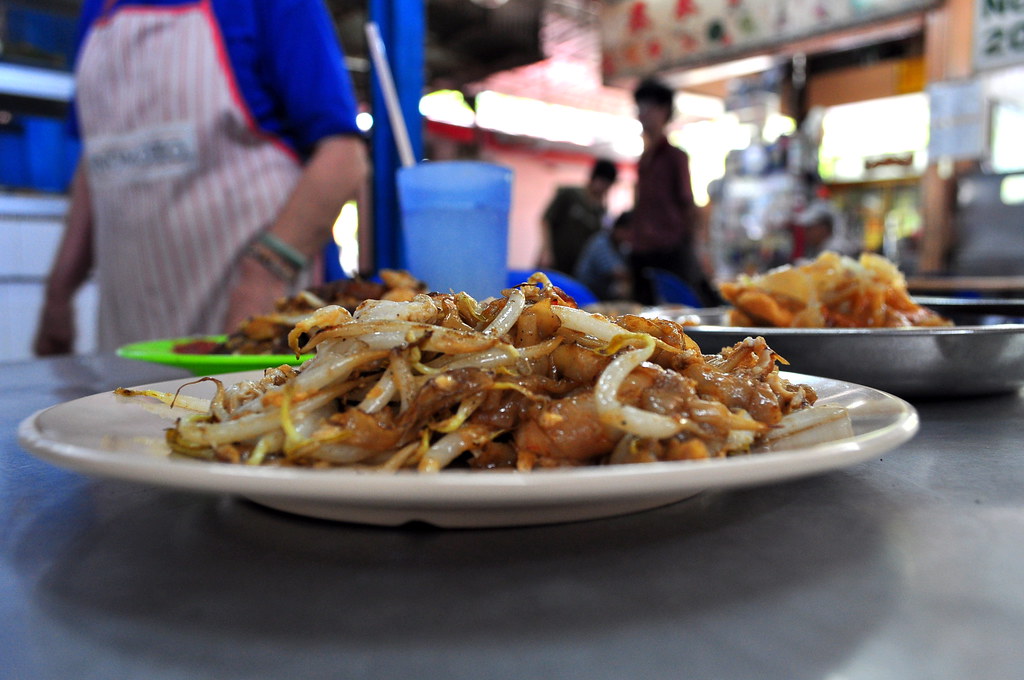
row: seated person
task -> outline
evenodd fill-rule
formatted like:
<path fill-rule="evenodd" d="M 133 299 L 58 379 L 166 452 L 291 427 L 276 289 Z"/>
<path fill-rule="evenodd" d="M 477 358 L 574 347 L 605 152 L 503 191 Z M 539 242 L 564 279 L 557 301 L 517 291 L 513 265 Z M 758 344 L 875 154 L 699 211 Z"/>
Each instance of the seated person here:
<path fill-rule="evenodd" d="M 603 158 L 594 162 L 589 179 L 585 186 L 560 186 L 543 214 L 542 246 L 537 266 L 542 269 L 552 268 L 570 275 L 574 272 L 584 244 L 604 227 L 606 198 L 610 188 L 616 180 L 618 172 L 614 163 Z"/>
<path fill-rule="evenodd" d="M 610 230 L 603 230 L 594 235 L 585 245 L 575 269 L 574 276 L 585 285 L 601 300 L 626 300 L 631 298 L 631 276 L 626 254 L 628 232 L 631 213 L 627 211 L 620 215 Z"/>

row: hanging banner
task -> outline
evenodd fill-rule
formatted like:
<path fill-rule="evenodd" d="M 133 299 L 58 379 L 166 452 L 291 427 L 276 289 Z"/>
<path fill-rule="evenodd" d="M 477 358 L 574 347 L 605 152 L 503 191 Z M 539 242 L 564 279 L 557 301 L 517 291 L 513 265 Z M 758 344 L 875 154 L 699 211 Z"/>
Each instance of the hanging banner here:
<path fill-rule="evenodd" d="M 607 80 L 625 77 L 641 77 L 662 71 L 734 58 L 804 38 L 917 11 L 936 5 L 938 0 L 606 0 L 601 12 L 603 71 Z"/>
<path fill-rule="evenodd" d="M 973 43 L 974 65 L 975 70 L 982 70 L 1024 63 L 1024 3 L 1014 0 L 975 0 L 974 35 Z"/>

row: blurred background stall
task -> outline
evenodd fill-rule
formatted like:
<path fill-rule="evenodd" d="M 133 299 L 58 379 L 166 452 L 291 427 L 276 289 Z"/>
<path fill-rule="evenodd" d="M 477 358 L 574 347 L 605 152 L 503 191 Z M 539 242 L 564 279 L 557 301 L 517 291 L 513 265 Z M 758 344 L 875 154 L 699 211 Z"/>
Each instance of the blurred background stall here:
<path fill-rule="evenodd" d="M 403 101 L 422 159 L 473 158 L 504 165 L 515 172 L 509 239 L 509 269 L 523 271 L 535 265 L 542 243 L 542 214 L 557 185 L 584 184 L 595 157 L 614 159 L 620 173 L 606 200 L 609 215 L 630 210 L 642 140 L 631 93 L 640 78 L 656 75 L 675 89 L 677 111 L 668 138 L 690 155 L 693 193 L 711 234 L 705 259 L 718 277 L 763 270 L 794 258 L 801 212 L 814 202 L 828 201 L 845 244 L 891 257 L 923 287 L 945 280 L 954 292 L 993 293 L 958 287 L 955 277 L 997 273 L 1007 278 L 999 294 L 1021 294 L 1015 284 L 1024 256 L 1021 222 L 1024 118 L 1024 50 L 1011 39 L 1022 17 L 1010 4 L 975 3 L 970 0 L 892 0 L 885 2 L 654 0 L 434 0 L 426 2 L 327 0 L 361 104 L 360 126 L 375 142 L 373 160 L 379 172 L 363 198 L 342 211 L 335 232 L 340 247 L 327 271 L 333 277 L 402 265 L 395 234 L 399 227 L 384 149 L 392 145 L 375 89 L 363 28 L 370 17 L 394 23 L 385 40 L 404 30 L 392 12 L 423 19 L 421 40 L 389 49 L 401 80 L 403 68 L 416 71 L 404 85 Z M 7 358 L 26 357 L 50 259 L 60 235 L 68 181 L 78 150 L 63 128 L 73 84 L 70 61 L 80 0 L 9 0 L 0 9 L 0 311 L 9 321 L 0 337 L 0 349 Z M 81 293 L 79 353 L 92 351 L 89 287 Z"/>

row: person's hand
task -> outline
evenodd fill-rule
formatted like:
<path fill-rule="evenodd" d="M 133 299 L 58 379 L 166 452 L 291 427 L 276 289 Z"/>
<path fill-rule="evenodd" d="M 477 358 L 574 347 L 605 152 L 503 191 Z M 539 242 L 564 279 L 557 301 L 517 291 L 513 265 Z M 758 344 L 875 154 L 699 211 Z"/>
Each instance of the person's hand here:
<path fill-rule="evenodd" d="M 253 258 L 244 256 L 239 262 L 239 275 L 235 287 L 229 294 L 229 305 L 224 329 L 227 334 L 236 331 L 242 323 L 250 317 L 267 314 L 273 311 L 275 302 L 289 293 L 286 284 Z"/>
<path fill-rule="evenodd" d="M 73 353 L 76 332 L 74 308 L 70 296 L 64 297 L 48 298 L 44 303 L 33 344 L 33 351 L 38 356 L 49 356 Z"/>

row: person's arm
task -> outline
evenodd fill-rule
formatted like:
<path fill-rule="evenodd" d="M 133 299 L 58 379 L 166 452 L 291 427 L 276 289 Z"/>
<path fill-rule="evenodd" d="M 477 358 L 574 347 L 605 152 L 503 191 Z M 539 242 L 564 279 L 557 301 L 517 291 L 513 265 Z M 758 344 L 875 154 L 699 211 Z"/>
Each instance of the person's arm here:
<path fill-rule="evenodd" d="M 684 215 L 695 245 L 699 249 L 705 248 L 707 238 L 707 230 L 694 199 L 688 154 L 680 150 L 677 155 L 678 175 L 679 180 L 678 195 L 680 203 L 684 211 Z"/>
<path fill-rule="evenodd" d="M 680 203 L 686 212 L 691 224 L 696 226 L 697 222 L 697 208 L 693 193 L 688 153 L 680 150 L 677 155 L 678 172 L 677 175 L 679 183 L 678 190 L 678 195 Z"/>
<path fill-rule="evenodd" d="M 322 141 L 305 167 L 295 188 L 268 232 L 310 260 L 315 258 L 332 237 L 333 224 L 345 203 L 357 197 L 367 177 L 368 167 L 364 142 L 356 136 L 333 136 Z M 225 324 L 225 332 L 234 331 L 248 317 L 265 313 L 272 308 L 275 301 L 288 293 L 288 284 L 257 259 L 246 255 L 241 261 L 238 282 L 229 295 L 229 309 Z M 282 260 L 280 264 L 287 269 L 287 263 Z M 271 251 L 267 256 L 275 257 Z"/>
<path fill-rule="evenodd" d="M 93 243 L 91 205 L 85 168 L 80 163 L 73 177 L 70 189 L 70 203 L 63 236 L 48 277 L 43 305 L 32 349 L 39 356 L 66 354 L 73 352 L 76 333 L 74 309 L 74 296 L 88 277 L 93 265 Z"/>
<path fill-rule="evenodd" d="M 680 192 L 693 235 L 694 253 L 706 277 L 713 278 L 714 269 L 710 249 L 710 236 L 709 223 L 706 211 L 701 211 L 696 204 L 693 193 L 688 154 L 683 151 L 680 155 L 680 173 L 682 186 Z"/>

